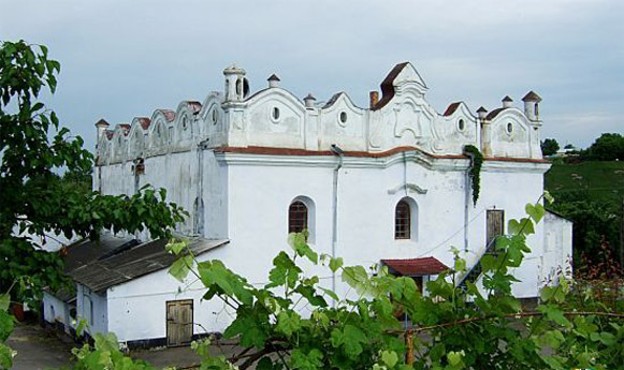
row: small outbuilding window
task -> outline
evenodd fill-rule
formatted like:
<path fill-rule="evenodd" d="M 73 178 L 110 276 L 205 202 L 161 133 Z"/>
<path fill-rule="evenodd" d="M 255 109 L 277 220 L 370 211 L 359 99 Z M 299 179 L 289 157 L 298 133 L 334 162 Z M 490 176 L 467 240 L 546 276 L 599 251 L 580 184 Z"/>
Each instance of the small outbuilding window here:
<path fill-rule="evenodd" d="M 303 202 L 299 201 L 295 201 L 289 205 L 288 224 L 288 233 L 296 233 L 301 232 L 308 229 L 308 208 Z"/>
<path fill-rule="evenodd" d="M 411 239 L 411 212 L 409 203 L 405 200 L 400 200 L 395 209 L 395 239 Z"/>

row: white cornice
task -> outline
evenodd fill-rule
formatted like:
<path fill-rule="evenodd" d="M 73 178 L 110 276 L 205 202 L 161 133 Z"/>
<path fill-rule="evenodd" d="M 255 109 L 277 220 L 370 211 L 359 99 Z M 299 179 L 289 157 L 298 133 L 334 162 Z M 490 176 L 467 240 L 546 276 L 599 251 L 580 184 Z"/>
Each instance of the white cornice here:
<path fill-rule="evenodd" d="M 344 168 L 378 168 L 383 169 L 399 163 L 408 162 L 414 162 L 419 164 L 428 169 L 446 171 L 465 171 L 468 165 L 468 159 L 444 158 L 439 158 L 431 157 L 417 151 L 410 151 L 395 154 L 385 157 L 380 158 L 370 157 L 354 157 L 344 156 L 342 166 Z M 338 162 L 338 157 L 323 155 L 300 156 L 286 155 L 276 155 L 224 152 L 215 152 L 215 156 L 217 160 L 228 165 L 285 166 L 312 167 L 320 167 L 335 168 Z"/>

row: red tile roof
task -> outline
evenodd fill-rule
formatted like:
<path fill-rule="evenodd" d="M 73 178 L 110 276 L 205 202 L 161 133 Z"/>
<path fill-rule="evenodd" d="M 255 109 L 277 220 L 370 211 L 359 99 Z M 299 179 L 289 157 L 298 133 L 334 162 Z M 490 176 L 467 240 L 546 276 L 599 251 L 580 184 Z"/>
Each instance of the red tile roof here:
<path fill-rule="evenodd" d="M 194 113 L 196 113 L 200 111 L 202 107 L 202 105 L 200 102 L 196 101 L 189 101 L 185 102 L 187 103 L 193 112 Z"/>
<path fill-rule="evenodd" d="M 443 115 L 444 116 L 449 116 L 453 114 L 459 107 L 461 103 L 462 102 L 454 102 L 449 105 Z"/>
<path fill-rule="evenodd" d="M 381 260 L 381 263 L 389 267 L 391 273 L 392 272 L 397 273 L 403 276 L 408 276 L 415 277 L 427 275 L 436 275 L 444 271 L 449 270 L 449 267 L 448 267 L 434 257 L 422 257 L 424 258 L 402 259 L 387 259 Z"/>
<path fill-rule="evenodd" d="M 386 105 L 394 96 L 395 92 L 394 88 L 393 83 L 400 73 L 408 64 L 408 62 L 404 62 L 396 65 L 393 68 L 382 82 L 380 86 L 382 94 L 382 98 L 375 106 L 370 109 L 375 110 L 380 109 Z"/>
<path fill-rule="evenodd" d="M 171 110 L 167 109 L 157 109 L 157 111 L 161 112 L 169 122 L 173 121 L 175 118 L 175 112 Z"/>
<path fill-rule="evenodd" d="M 145 117 L 137 117 L 137 120 L 143 129 L 146 130 L 148 129 L 151 123 L 151 121 L 149 118 Z"/>

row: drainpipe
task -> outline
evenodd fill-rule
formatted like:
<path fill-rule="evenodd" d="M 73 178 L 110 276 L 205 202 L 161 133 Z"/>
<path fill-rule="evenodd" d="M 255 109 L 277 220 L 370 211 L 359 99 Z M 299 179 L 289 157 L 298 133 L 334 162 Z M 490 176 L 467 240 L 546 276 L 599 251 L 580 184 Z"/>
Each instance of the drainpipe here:
<path fill-rule="evenodd" d="M 197 214 L 192 215 L 200 220 L 204 220 L 205 223 L 205 217 L 199 217 L 199 212 L 205 212 L 205 209 L 200 209 L 200 205 L 203 200 L 203 193 L 204 187 L 203 174 L 204 150 L 208 148 L 209 139 L 208 138 L 198 143 L 197 149 L 198 157 L 198 193 L 196 199 L 198 201 L 197 208 Z M 204 231 L 205 225 L 201 225 L 197 224 L 199 232 L 200 229 Z M 193 228 L 192 232 L 195 233 L 194 227 L 198 220 L 193 220 Z M 204 236 L 202 232 L 202 237 Z"/>
<path fill-rule="evenodd" d="M 470 164 L 466 170 L 465 175 L 465 196 L 464 219 L 464 252 L 468 252 L 468 235 L 469 213 L 469 206 L 471 199 L 471 189 L 470 172 L 471 168 L 474 163 L 474 154 L 469 152 L 464 152 L 470 159 Z"/>
<path fill-rule="evenodd" d="M 332 144 L 330 149 L 333 154 L 338 157 L 338 165 L 334 168 L 333 181 L 333 216 L 332 239 L 332 258 L 336 258 L 337 242 L 337 220 L 338 212 L 337 214 L 338 200 L 338 179 L 339 171 L 343 164 L 344 151 L 334 144 Z M 336 292 L 336 273 L 332 271 L 332 291 Z M 335 307 L 336 302 L 333 300 L 333 304 Z"/>

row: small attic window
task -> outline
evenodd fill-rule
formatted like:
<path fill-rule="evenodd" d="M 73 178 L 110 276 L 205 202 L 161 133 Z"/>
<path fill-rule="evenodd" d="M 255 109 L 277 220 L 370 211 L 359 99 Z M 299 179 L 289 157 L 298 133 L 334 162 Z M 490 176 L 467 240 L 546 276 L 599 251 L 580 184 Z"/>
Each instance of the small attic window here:
<path fill-rule="evenodd" d="M 343 111 L 343 112 L 340 113 L 339 118 L 339 119 L 342 124 L 346 124 L 347 120 L 348 116 L 347 118 L 347 113 Z"/>
<path fill-rule="evenodd" d="M 513 125 L 510 121 L 508 124 L 507 122 L 506 130 L 508 134 L 511 134 L 513 131 Z"/>
<path fill-rule="evenodd" d="M 213 109 L 212 114 L 212 121 L 214 125 L 216 125 L 218 121 L 218 112 L 215 107 L 215 109 Z"/>
<path fill-rule="evenodd" d="M 187 130 L 188 126 L 188 119 L 185 115 L 182 120 L 182 126 L 183 130 Z"/>
<path fill-rule="evenodd" d="M 278 107 L 273 107 L 272 111 L 271 116 L 274 121 L 278 121 L 280 117 L 280 111 Z"/>
<path fill-rule="evenodd" d="M 465 128 L 465 121 L 463 119 L 459 119 L 458 123 L 458 127 L 459 131 L 463 131 Z"/>

